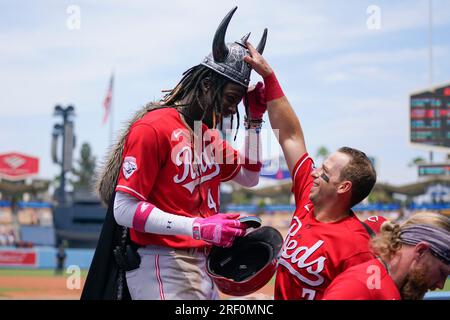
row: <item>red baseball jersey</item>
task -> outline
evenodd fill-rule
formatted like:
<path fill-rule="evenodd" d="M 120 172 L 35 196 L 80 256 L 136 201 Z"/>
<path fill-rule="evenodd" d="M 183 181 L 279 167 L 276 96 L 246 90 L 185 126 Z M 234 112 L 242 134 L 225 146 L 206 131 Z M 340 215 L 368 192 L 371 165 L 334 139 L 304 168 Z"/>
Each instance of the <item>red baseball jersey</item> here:
<path fill-rule="evenodd" d="M 401 296 L 395 283 L 388 273 L 384 265 L 377 259 L 373 259 L 366 262 L 349 268 L 341 274 L 337 276 L 326 290 L 322 299 L 333 300 L 401 300 Z"/>
<path fill-rule="evenodd" d="M 182 120 L 177 110 L 173 108 L 164 108 L 148 112 L 144 117 L 133 124 L 127 137 L 123 152 L 123 162 L 116 190 L 130 194 L 141 200 L 149 202 L 165 212 L 188 217 L 207 217 L 219 212 L 219 188 L 220 182 L 232 179 L 239 172 L 238 153 L 225 141 L 220 139 L 217 130 L 209 130 L 204 124 L 202 128 L 204 138 L 194 143 L 193 133 Z M 174 236 L 142 233 L 130 228 L 131 239 L 141 245 L 158 245 L 176 248 L 183 248 L 202 247 L 208 245 L 206 242 L 181 235 Z"/>
<path fill-rule="evenodd" d="M 293 191 L 296 203 L 296 208 L 278 262 L 274 299 L 305 299 L 312 300 L 321 299 L 325 290 L 334 278 L 348 268 L 369 260 L 373 258 L 369 245 L 369 236 L 364 227 L 353 212 L 347 217 L 333 223 L 324 223 L 315 219 L 313 205 L 309 198 L 310 191 L 313 181 L 311 174 L 314 165 L 311 158 L 305 153 L 295 165 L 292 175 L 293 179 Z"/>

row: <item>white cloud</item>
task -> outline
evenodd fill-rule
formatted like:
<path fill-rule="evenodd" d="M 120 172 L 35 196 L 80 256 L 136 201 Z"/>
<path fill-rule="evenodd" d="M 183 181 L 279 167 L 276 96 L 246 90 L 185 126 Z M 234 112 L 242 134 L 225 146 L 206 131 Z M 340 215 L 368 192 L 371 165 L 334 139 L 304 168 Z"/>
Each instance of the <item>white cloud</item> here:
<path fill-rule="evenodd" d="M 394 65 L 400 63 L 407 63 L 421 61 L 427 61 L 428 57 L 428 48 L 411 49 L 407 48 L 405 49 L 384 50 L 376 51 L 365 51 L 345 53 L 330 58 L 324 59 L 315 64 L 316 71 L 321 71 L 328 70 L 331 68 L 335 68 L 346 67 L 356 65 L 365 65 L 388 64 Z M 438 45 L 440 46 L 434 46 L 434 53 L 435 57 L 447 56 L 450 50 L 448 46 Z"/>
<path fill-rule="evenodd" d="M 341 72 L 334 72 L 332 73 L 327 74 L 323 77 L 323 81 L 327 83 L 335 83 L 349 80 L 351 77 L 351 75 L 347 73 Z"/>
<path fill-rule="evenodd" d="M 411 1 L 389 2 L 389 5 L 381 5 L 382 13 L 382 32 L 395 32 L 420 28 L 428 27 L 429 23 L 429 8 L 428 6 L 429 0 L 421 0 L 417 1 Z M 448 4 L 445 0 L 433 1 L 432 11 L 433 21 L 433 26 L 437 27 L 447 25 L 449 24 L 450 16 L 450 12 L 446 8 Z"/>

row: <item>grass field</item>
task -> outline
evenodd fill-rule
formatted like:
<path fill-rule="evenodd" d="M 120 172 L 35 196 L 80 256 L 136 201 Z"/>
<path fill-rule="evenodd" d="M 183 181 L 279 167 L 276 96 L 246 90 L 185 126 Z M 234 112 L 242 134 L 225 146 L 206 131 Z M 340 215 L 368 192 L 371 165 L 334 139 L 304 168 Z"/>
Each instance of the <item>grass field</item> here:
<path fill-rule="evenodd" d="M 445 283 L 444 288 L 441 290 L 435 290 L 438 291 L 450 291 L 450 279 L 449 277 Z"/>
<path fill-rule="evenodd" d="M 17 269 L 0 269 L 0 299 L 79 299 L 81 294 L 85 278 L 87 274 L 87 270 L 81 270 L 80 287 L 69 289 L 67 284 L 70 274 L 55 275 L 54 270 L 44 269 L 45 270 Z M 274 277 L 267 285 L 256 293 L 248 297 L 250 299 L 269 299 L 273 293 Z M 450 291 L 450 277 L 446 282 L 443 290 L 436 291 Z M 225 296 L 221 297 L 225 299 L 232 298 Z"/>
<path fill-rule="evenodd" d="M 52 269 L 0 269 L 0 277 L 5 277 L 10 276 L 8 277 L 23 276 L 41 277 L 52 276 L 56 276 L 54 270 Z M 82 277 L 86 277 L 88 270 L 81 270 L 81 275 Z M 69 276 L 67 274 L 62 274 L 61 276 L 65 277 Z"/>

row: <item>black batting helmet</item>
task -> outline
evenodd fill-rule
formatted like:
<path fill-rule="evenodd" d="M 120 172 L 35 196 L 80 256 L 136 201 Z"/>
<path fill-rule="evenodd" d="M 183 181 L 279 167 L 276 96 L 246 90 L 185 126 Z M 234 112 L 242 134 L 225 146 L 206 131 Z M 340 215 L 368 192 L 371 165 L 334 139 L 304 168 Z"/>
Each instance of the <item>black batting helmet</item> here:
<path fill-rule="evenodd" d="M 265 285 L 275 274 L 278 255 L 281 249 L 283 241 L 282 237 L 279 231 L 271 227 L 266 226 L 255 230 L 243 237 L 236 239 L 231 247 L 227 248 L 219 247 L 213 247 L 207 259 L 207 265 L 206 270 L 218 287 L 220 291 L 226 294 L 236 296 L 242 296 L 250 294 L 256 291 Z"/>

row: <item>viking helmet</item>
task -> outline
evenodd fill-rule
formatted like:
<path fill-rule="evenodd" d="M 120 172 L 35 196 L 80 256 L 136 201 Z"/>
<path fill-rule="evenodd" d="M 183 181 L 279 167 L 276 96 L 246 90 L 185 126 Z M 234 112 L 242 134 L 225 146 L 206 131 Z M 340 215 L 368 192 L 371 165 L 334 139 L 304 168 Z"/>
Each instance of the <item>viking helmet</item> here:
<path fill-rule="evenodd" d="M 228 25 L 237 8 L 237 5 L 227 14 L 220 24 L 216 32 L 213 40 L 212 51 L 203 61 L 202 64 L 233 81 L 247 88 L 250 80 L 251 67 L 243 60 L 244 56 L 249 55 L 249 52 L 246 43 L 250 35 L 250 32 L 240 40 L 233 43 L 225 43 L 225 36 Z M 265 28 L 261 39 L 256 49 L 261 54 L 263 53 L 267 37 L 267 28 Z"/>

